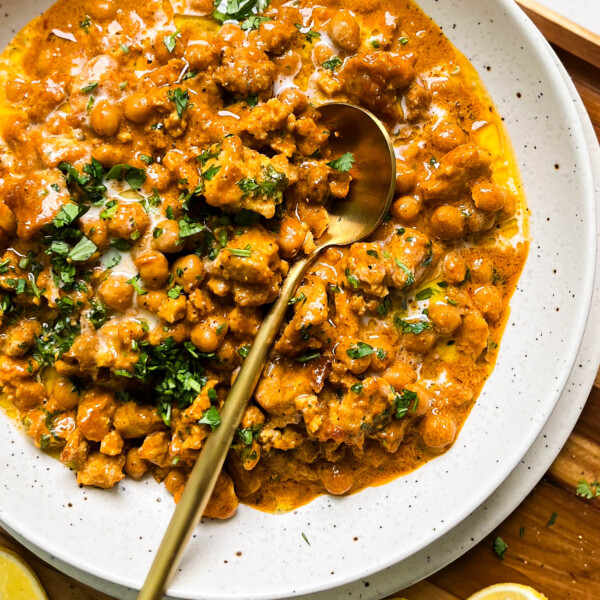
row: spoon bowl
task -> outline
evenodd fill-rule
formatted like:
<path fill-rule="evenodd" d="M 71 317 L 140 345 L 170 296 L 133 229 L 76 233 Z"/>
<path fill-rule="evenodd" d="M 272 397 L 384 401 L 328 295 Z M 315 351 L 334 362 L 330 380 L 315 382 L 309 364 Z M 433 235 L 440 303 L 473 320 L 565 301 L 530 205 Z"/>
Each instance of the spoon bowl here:
<path fill-rule="evenodd" d="M 328 211 L 331 217 L 328 229 L 317 241 L 315 250 L 308 256 L 296 259 L 282 284 L 279 296 L 264 320 L 220 412 L 220 424 L 209 436 L 200 453 L 137 600 L 160 600 L 175 573 L 188 541 L 207 505 L 236 432 L 285 317 L 289 303 L 307 271 L 321 250 L 329 246 L 350 244 L 366 238 L 374 231 L 389 209 L 393 196 L 395 184 L 395 157 L 392 144 L 382 123 L 369 112 L 355 106 L 332 102 L 320 108 L 322 122 L 331 132 L 330 145 L 336 158 L 350 151 L 353 155 L 352 179 L 348 197 L 329 206 Z"/>
<path fill-rule="evenodd" d="M 396 166 L 393 145 L 383 124 L 369 112 L 357 106 L 343 103 L 329 103 L 321 106 L 318 110 L 322 117 L 321 123 L 327 126 L 331 133 L 329 143 L 335 158 L 348 152 L 352 153 L 354 160 L 352 171 L 352 180 L 347 198 L 331 204 L 328 208 L 330 219 L 328 230 L 316 241 L 318 249 L 332 245 L 346 245 L 366 238 L 374 231 L 388 211 L 392 202 L 395 188 Z"/>

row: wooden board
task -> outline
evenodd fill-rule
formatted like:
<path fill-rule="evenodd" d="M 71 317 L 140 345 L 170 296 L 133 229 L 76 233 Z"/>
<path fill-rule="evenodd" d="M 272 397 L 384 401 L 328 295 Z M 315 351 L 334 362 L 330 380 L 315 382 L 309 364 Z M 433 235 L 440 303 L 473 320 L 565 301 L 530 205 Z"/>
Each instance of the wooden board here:
<path fill-rule="evenodd" d="M 412 600 L 463 600 L 485 586 L 503 582 L 516 582 L 534 586 L 553 600 L 595 600 L 599 595 L 600 583 L 600 499 L 584 500 L 575 494 L 577 481 L 583 477 L 591 481 L 600 477 L 600 388 L 595 388 L 575 429 L 561 453 L 543 480 L 514 513 L 489 536 L 467 554 L 426 581 L 394 595 Z M 29 552 L 0 530 L 0 543 L 18 552 L 34 569 L 46 588 L 50 600 L 110 600 L 109 596 L 97 592 L 64 576 Z M 573 79 L 591 116 L 597 133 L 600 138 L 600 70 L 571 55 L 559 50 L 559 55 Z M 503 560 L 493 553 L 493 540 L 500 535 L 509 545 Z M 547 524 L 555 512 L 556 520 L 552 526 Z"/>

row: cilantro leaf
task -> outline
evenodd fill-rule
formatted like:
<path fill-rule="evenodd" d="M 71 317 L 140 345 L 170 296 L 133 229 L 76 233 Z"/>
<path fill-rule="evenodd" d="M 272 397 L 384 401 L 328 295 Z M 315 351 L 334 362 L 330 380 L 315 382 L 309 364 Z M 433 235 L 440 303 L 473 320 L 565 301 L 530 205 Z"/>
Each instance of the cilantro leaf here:
<path fill-rule="evenodd" d="M 326 165 L 330 167 L 341 172 L 349 172 L 351 169 L 355 161 L 354 155 L 350 152 L 348 152 L 343 155 L 337 159 L 329 162 Z"/>
<path fill-rule="evenodd" d="M 262 12 L 269 6 L 271 0 L 215 0 L 214 4 L 215 8 L 212 14 L 213 18 L 219 22 L 222 23 L 228 20 L 234 20 L 238 21 Z"/>
<path fill-rule="evenodd" d="M 70 251 L 67 257 L 74 262 L 80 262 L 88 260 L 97 250 L 97 246 L 87 237 L 83 236 L 78 242 Z"/>
<path fill-rule="evenodd" d="M 178 89 L 168 91 L 167 94 L 168 99 L 174 102 L 178 116 L 181 120 L 183 114 L 187 108 L 188 105 L 189 95 L 187 90 L 183 90 L 180 88 L 176 88 Z"/>
<path fill-rule="evenodd" d="M 397 328 L 403 333 L 408 334 L 413 334 L 418 335 L 424 331 L 432 328 L 431 322 L 427 321 L 407 321 L 403 319 L 397 315 L 394 319 L 394 323 Z"/>
<path fill-rule="evenodd" d="M 163 37 L 163 42 L 169 53 L 172 53 L 176 46 L 177 38 L 181 33 L 178 28 L 174 33 Z"/>
<path fill-rule="evenodd" d="M 330 59 L 326 61 L 323 62 L 322 65 L 325 69 L 331 70 L 332 72 L 338 67 L 343 64 L 341 59 L 337 56 L 335 56 Z"/>
<path fill-rule="evenodd" d="M 197 422 L 200 424 L 206 424 L 210 426 L 213 431 L 220 425 L 221 421 L 220 415 L 218 409 L 212 405 L 203 415 L 203 417 Z"/>
<path fill-rule="evenodd" d="M 147 177 L 145 169 L 134 167 L 125 163 L 113 166 L 106 175 L 106 180 L 115 180 L 122 181 L 124 178 L 129 184 L 133 190 L 139 190 Z"/>
<path fill-rule="evenodd" d="M 499 558 L 503 558 L 506 551 L 507 551 L 508 547 L 508 546 L 505 542 L 501 537 L 497 537 L 494 542 L 494 544 L 493 548 L 495 553 Z"/>
<path fill-rule="evenodd" d="M 374 353 L 374 348 L 368 344 L 363 342 L 359 342 L 355 345 L 350 347 L 346 352 L 349 357 L 353 359 L 359 359 L 370 355 Z"/>

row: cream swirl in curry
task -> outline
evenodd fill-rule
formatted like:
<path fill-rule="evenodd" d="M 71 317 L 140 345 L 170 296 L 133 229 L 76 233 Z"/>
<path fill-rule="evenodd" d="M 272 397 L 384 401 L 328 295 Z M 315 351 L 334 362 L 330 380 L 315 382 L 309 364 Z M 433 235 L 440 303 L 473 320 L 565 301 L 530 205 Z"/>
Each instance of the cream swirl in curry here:
<path fill-rule="evenodd" d="M 179 5 L 153 0 L 61 0 L 14 38 L 0 60 L 0 378 L 4 403 L 39 448 L 56 453 L 75 472 L 79 484 L 110 488 L 127 475 L 137 480 L 149 472 L 178 498 L 204 441 L 219 424 L 219 410 L 291 263 L 311 250 L 328 225 L 328 202 L 344 200 L 352 181 L 353 155 L 333 156 L 316 108 L 329 99 L 356 103 L 374 112 L 388 127 L 397 155 L 396 199 L 384 222 L 368 241 L 325 251 L 301 284 L 240 428 L 206 515 L 222 519 L 234 514 L 239 500 L 265 510 L 288 510 L 322 493 L 347 494 L 414 469 L 450 448 L 494 364 L 511 297 L 527 253 L 526 211 L 514 158 L 499 116 L 471 66 L 413 2 L 384 0 L 272 0 L 184 0 Z"/>

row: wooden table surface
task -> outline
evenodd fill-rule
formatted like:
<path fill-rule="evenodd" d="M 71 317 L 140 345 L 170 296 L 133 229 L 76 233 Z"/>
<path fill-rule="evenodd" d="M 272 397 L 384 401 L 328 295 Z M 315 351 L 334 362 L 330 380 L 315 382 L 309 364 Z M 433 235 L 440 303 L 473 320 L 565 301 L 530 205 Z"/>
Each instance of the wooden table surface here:
<path fill-rule="evenodd" d="M 590 600 L 600 597 L 600 498 L 588 500 L 576 495 L 577 481 L 587 479 L 590 483 L 600 477 L 600 387 L 595 387 L 577 425 L 561 453 L 546 475 L 516 511 L 482 542 L 458 560 L 425 581 L 394 595 L 413 600 L 462 600 L 482 588 L 496 583 L 509 582 L 528 584 L 542 592 L 551 600 Z M 0 530 L 0 543 L 20 553 L 36 572 L 47 590 L 50 600 L 110 600 L 109 596 L 97 592 L 64 576 L 26 550 Z M 596 132 L 600 138 L 600 70 L 564 51 L 557 50 L 579 91 L 593 121 Z M 493 551 L 494 539 L 500 537 L 509 545 L 503 559 L 498 558 Z"/>

